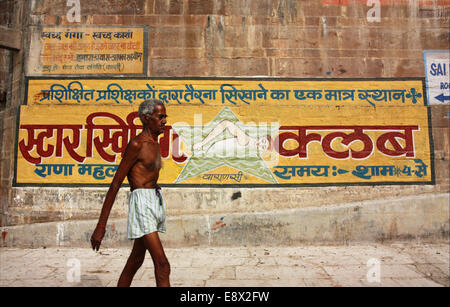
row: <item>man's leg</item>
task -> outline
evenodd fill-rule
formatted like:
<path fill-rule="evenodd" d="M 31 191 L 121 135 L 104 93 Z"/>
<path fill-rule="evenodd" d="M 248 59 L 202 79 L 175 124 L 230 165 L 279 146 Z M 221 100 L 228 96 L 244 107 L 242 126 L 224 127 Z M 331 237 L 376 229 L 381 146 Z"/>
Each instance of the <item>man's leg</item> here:
<path fill-rule="evenodd" d="M 155 232 L 146 235 L 142 238 L 145 246 L 150 253 L 154 264 L 155 270 L 155 275 L 156 283 L 157 287 L 169 287 L 170 285 L 169 279 L 170 271 L 170 265 L 164 252 L 163 247 L 160 240 L 157 232 Z"/>
<path fill-rule="evenodd" d="M 146 252 L 146 248 L 143 241 L 143 238 L 135 239 L 132 251 L 122 272 L 118 282 L 118 287 L 128 287 L 130 286 L 134 276 L 143 263 L 145 259 Z"/>

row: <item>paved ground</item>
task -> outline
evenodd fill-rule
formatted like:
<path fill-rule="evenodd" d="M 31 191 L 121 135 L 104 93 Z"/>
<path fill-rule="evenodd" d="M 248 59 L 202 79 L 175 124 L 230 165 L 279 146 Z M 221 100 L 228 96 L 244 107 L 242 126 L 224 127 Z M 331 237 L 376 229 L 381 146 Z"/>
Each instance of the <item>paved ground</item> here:
<path fill-rule="evenodd" d="M 198 247 L 171 249 L 165 249 L 172 268 L 171 279 L 172 286 L 200 287 L 256 287 L 265 286 L 269 287 L 336 286 L 444 286 L 449 287 L 449 246 L 448 242 L 434 243 L 401 242 L 403 243 L 325 246 L 255 247 Z M 129 248 L 115 248 L 103 249 L 96 253 L 88 248 L 55 248 L 24 249 L 12 248 L 0 248 L 0 286 L 8 287 L 25 286 L 65 286 L 69 287 L 90 286 L 115 286 L 129 253 Z M 155 286 L 152 261 L 149 254 L 143 266 L 137 274 L 133 286 Z"/>

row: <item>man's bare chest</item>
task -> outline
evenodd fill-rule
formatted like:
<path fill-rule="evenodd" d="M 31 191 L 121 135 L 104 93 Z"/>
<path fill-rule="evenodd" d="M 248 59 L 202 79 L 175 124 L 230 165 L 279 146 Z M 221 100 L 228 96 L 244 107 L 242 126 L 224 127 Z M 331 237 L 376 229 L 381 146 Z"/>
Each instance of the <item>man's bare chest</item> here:
<path fill-rule="evenodd" d="M 150 144 L 146 143 L 148 144 L 143 144 L 143 145 L 140 152 L 138 162 L 143 166 L 149 170 L 160 169 L 161 167 L 161 160 L 160 149 L 159 144 Z"/>

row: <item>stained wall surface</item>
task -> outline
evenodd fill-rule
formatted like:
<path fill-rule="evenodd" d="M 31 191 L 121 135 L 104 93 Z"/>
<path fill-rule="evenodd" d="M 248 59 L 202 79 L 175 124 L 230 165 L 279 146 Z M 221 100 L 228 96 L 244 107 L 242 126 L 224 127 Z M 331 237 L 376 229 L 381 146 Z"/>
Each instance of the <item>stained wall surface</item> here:
<path fill-rule="evenodd" d="M 64 0 L 41 0 L 23 1 L 1 0 L 0 73 L 0 113 L 1 123 L 0 198 L 2 239 L 4 245 L 53 245 L 86 244 L 96 222 L 108 187 L 62 184 L 44 185 L 17 184 L 18 173 L 23 169 L 18 163 L 21 120 L 19 109 L 30 106 L 28 95 L 30 80 L 47 79 L 49 83 L 69 79 L 85 81 L 99 76 L 86 71 L 81 74 L 73 69 L 55 74 L 39 65 L 39 47 L 34 44 L 47 29 L 77 30 L 82 29 L 120 29 L 128 27 L 145 28 L 148 34 L 147 40 L 141 40 L 145 64 L 136 76 L 117 72 L 100 74 L 103 79 L 120 81 L 135 78 L 146 80 L 185 78 L 189 80 L 218 79 L 273 80 L 365 80 L 389 82 L 414 80 L 423 83 L 421 114 L 428 120 L 425 154 L 429 161 L 428 182 L 374 182 L 363 184 L 348 181 L 338 184 L 300 184 L 296 186 L 208 185 L 202 184 L 187 186 L 167 185 L 163 189 L 167 204 L 168 230 L 162 237 L 168 244 L 178 245 L 215 244 L 290 244 L 294 242 L 345 242 L 355 240 L 383 240 L 399 238 L 441 238 L 449 235 L 449 217 L 450 101 L 444 98 L 442 103 L 429 104 L 426 98 L 428 72 L 425 65 L 425 54 L 429 51 L 449 51 L 450 37 L 450 2 L 437 0 L 423 1 L 376 1 L 371 5 L 362 0 L 347 1 L 319 0 L 159 0 L 74 1 L 76 5 L 70 5 Z M 404 104 L 392 109 L 393 114 L 383 105 L 361 107 L 358 112 L 342 112 L 342 122 L 353 124 L 358 114 L 387 114 L 399 122 L 414 124 L 414 113 L 420 106 Z M 120 189 L 109 225 L 108 244 L 128 244 L 125 238 L 128 188 Z M 38 109 L 40 113 L 35 116 L 52 115 L 51 107 Z M 297 110 L 306 110 L 304 114 L 313 114 L 315 106 L 307 105 Z M 418 154 L 424 148 L 415 148 Z"/>

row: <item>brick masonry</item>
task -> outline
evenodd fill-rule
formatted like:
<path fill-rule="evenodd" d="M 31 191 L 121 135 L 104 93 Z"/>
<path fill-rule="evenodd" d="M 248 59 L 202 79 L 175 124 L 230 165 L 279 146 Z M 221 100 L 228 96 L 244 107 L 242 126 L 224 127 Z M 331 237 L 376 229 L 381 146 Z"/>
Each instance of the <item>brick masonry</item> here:
<path fill-rule="evenodd" d="M 0 2 L 0 24 L 22 30 L 24 46 L 28 46 L 27 35 L 29 26 L 50 25 L 149 25 L 149 44 L 148 75 L 152 77 L 185 76 L 258 76 L 312 78 L 396 78 L 425 76 L 423 50 L 448 50 L 450 41 L 450 3 L 442 1 L 433 5 L 421 4 L 416 0 L 407 5 L 381 5 L 381 22 L 369 22 L 367 18 L 368 6 L 362 1 L 349 1 L 346 5 L 330 4 L 326 1 L 310 0 L 149 0 L 81 1 L 81 23 L 70 23 L 66 17 L 67 9 L 65 0 L 16 1 L 6 0 Z M 238 214 L 244 212 L 265 212 L 275 214 L 273 210 L 315 208 L 358 202 L 424 195 L 441 195 L 449 192 L 449 164 L 450 154 L 449 135 L 450 105 L 429 107 L 431 112 L 436 176 L 436 185 L 413 185 L 381 186 L 368 187 L 350 186 L 321 188 L 237 190 L 175 189 L 166 192 L 173 205 L 167 213 L 182 220 L 184 216 L 202 214 Z M 1 227 L 36 223 L 96 219 L 106 189 L 30 188 L 13 188 L 15 132 L 18 106 L 24 103 L 24 75 L 23 70 L 24 50 L 7 52 L 0 48 L 0 91 L 10 84 L 9 100 L 0 108 L 1 128 L 0 195 Z M 436 220 L 435 233 L 448 235 L 448 220 Z M 116 206 L 111 215 L 115 218 L 124 218 L 127 212 L 122 204 Z M 242 192 L 242 197 L 232 203 L 232 193 Z M 122 190 L 119 199 L 125 200 L 127 191 Z M 444 206 L 441 213 L 449 215 Z M 419 218 L 424 212 L 416 211 Z"/>

